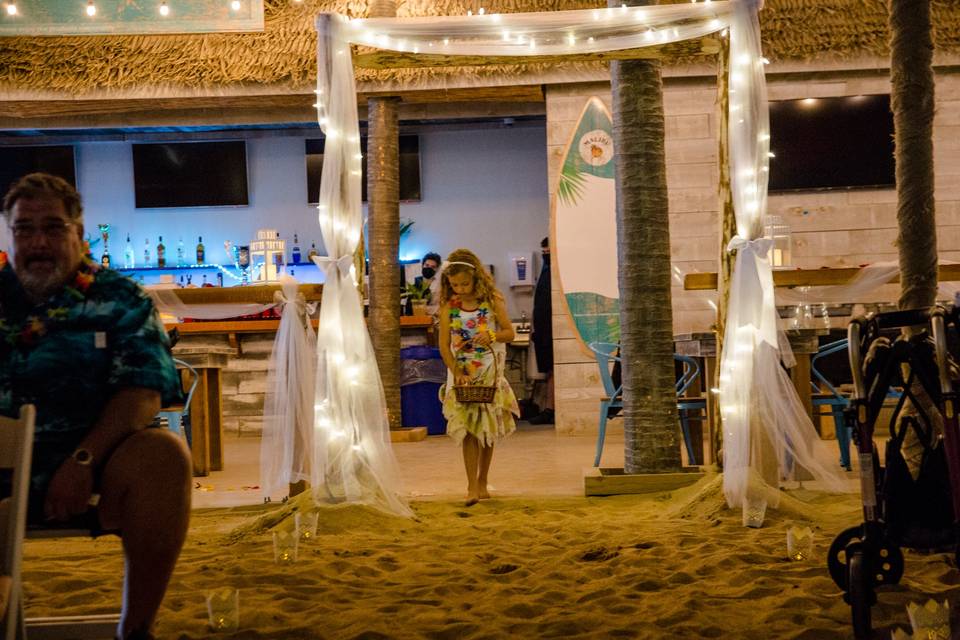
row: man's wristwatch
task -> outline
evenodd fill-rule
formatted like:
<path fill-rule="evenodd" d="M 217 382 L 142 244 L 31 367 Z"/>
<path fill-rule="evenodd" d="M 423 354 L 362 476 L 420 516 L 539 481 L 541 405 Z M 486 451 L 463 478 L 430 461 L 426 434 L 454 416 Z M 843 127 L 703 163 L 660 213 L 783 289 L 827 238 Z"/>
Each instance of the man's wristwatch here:
<path fill-rule="evenodd" d="M 93 462 L 93 456 L 91 452 L 84 448 L 78 448 L 70 456 L 74 461 L 77 464 L 81 466 L 91 466 Z"/>

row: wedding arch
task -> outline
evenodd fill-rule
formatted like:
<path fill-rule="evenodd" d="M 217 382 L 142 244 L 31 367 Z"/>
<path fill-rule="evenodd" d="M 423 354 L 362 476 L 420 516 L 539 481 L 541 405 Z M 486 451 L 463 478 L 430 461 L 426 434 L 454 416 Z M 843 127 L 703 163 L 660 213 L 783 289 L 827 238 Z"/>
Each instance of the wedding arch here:
<path fill-rule="evenodd" d="M 843 475 L 818 461 L 812 450 L 817 435 L 780 363 L 773 281 L 762 221 L 766 209 L 769 154 L 769 122 L 758 16 L 761 0 L 704 1 L 687 4 L 610 8 L 552 12 L 441 17 L 352 19 L 332 13 L 317 17 L 318 43 L 317 102 L 318 122 L 327 140 L 317 216 L 329 255 L 322 264 L 326 274 L 318 328 L 311 474 L 315 491 L 362 501 L 372 497 L 396 512 L 408 512 L 404 502 L 397 497 L 396 470 L 389 443 L 389 427 L 380 379 L 355 285 L 357 276 L 352 260 L 361 236 L 361 155 L 356 92 L 351 45 L 371 47 L 407 56 L 443 55 L 500 58 L 577 55 L 665 46 L 728 30 L 729 35 L 726 107 L 730 189 L 737 230 L 727 249 L 734 253 L 720 377 L 720 398 L 724 445 L 724 491 L 730 507 L 775 506 L 778 494 L 776 482 L 764 481 L 762 470 L 775 464 L 786 475 L 796 463 L 836 490 L 842 489 Z"/>

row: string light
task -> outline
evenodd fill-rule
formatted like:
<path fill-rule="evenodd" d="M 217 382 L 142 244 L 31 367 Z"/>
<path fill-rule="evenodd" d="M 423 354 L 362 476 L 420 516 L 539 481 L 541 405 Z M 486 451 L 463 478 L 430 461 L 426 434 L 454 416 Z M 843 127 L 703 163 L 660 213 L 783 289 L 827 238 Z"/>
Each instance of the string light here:
<path fill-rule="evenodd" d="M 231 9 L 234 11 L 239 11 L 241 8 L 241 4 L 240 0 L 232 0 L 230 4 Z"/>
<path fill-rule="evenodd" d="M 166 2 L 165 1 L 160 3 L 159 10 L 160 15 L 165 17 L 169 15 L 170 10 Z"/>
<path fill-rule="evenodd" d="M 6 9 L 6 13 L 10 16 L 15 16 L 19 13 L 15 2 L 7 2 Z"/>
<path fill-rule="evenodd" d="M 86 14 L 90 17 L 96 16 L 97 9 L 93 1 L 94 0 L 89 0 L 86 7 Z"/>

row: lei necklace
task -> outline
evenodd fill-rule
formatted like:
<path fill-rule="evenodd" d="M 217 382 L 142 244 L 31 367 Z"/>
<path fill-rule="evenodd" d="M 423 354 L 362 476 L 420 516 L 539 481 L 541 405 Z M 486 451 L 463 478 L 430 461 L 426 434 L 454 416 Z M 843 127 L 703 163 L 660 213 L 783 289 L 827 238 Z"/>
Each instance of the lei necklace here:
<path fill-rule="evenodd" d="M 28 315 L 21 325 L 9 325 L 5 319 L 0 319 L 0 340 L 10 346 L 19 345 L 28 347 L 33 345 L 40 338 L 49 332 L 51 328 L 68 317 L 70 307 L 62 303 L 60 306 L 46 308 L 45 313 Z M 89 288 L 93 283 L 99 267 L 89 256 L 84 256 L 80 266 L 72 282 L 63 288 L 63 294 L 78 301 L 83 301 Z M 0 251 L 0 271 L 5 272 L 10 271 L 9 260 L 6 252 Z"/>

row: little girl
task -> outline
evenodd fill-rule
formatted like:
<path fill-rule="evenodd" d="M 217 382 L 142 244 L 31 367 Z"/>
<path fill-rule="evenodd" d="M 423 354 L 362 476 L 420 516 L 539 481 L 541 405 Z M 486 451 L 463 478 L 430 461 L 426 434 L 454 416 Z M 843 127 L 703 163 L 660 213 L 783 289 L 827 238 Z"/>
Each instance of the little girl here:
<path fill-rule="evenodd" d="M 448 369 L 447 384 L 440 389 L 444 415 L 447 419 L 447 433 L 456 441 L 461 443 L 468 483 L 466 506 L 471 506 L 488 497 L 487 478 L 495 442 L 515 430 L 515 416 L 519 417 L 519 409 L 515 395 L 504 376 L 505 343 L 514 340 L 514 332 L 506 310 L 503 296 L 496 288 L 492 278 L 475 254 L 465 249 L 458 249 L 450 254 L 442 271 L 440 287 L 439 336 L 441 355 Z M 453 385 L 496 386 L 496 391 L 492 402 L 459 403 Z"/>

